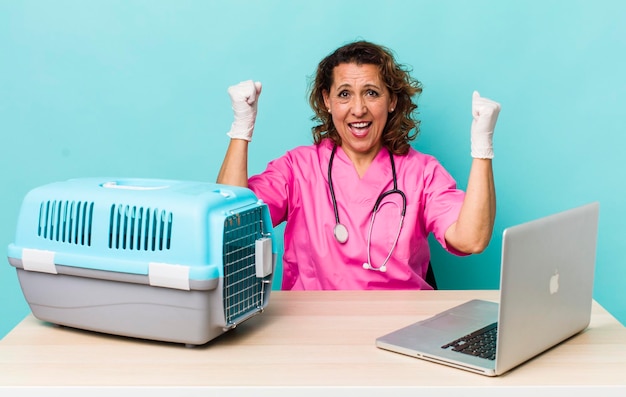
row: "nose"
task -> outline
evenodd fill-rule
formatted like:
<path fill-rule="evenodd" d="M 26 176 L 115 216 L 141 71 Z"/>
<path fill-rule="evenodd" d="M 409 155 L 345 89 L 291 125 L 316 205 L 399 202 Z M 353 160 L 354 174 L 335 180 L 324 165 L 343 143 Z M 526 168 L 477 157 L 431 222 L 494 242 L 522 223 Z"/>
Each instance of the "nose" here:
<path fill-rule="evenodd" d="M 356 117 L 361 117 L 367 113 L 367 108 L 365 100 L 361 97 L 356 95 L 352 106 L 352 114 Z"/>

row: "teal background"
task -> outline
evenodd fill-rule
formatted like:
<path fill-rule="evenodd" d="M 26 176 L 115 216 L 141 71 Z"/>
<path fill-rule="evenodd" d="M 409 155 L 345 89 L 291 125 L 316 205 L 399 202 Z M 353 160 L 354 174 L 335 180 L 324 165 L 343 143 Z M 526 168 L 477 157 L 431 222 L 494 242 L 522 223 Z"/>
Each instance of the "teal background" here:
<path fill-rule="evenodd" d="M 423 132 L 413 146 L 438 157 L 464 189 L 469 169 L 469 135 L 471 95 L 474 88 L 503 104 L 496 132 L 494 161 L 498 206 L 494 238 L 484 254 L 461 258 L 450 256 L 433 242 L 433 259 L 440 286 L 446 289 L 498 289 L 501 233 L 505 227 L 598 199 L 601 213 L 594 297 L 621 321 L 626 323 L 626 267 L 621 248 L 626 239 L 623 178 L 625 137 L 623 122 L 626 88 L 626 3 L 621 1 L 526 0 L 522 1 L 389 0 L 381 2 L 323 0 L 309 1 L 161 1 L 157 0 L 25 1 L 0 0 L 0 246 L 6 247 L 13 239 L 20 202 L 27 191 L 43 183 L 85 176 L 130 176 L 214 181 L 229 139 L 225 135 L 233 119 L 226 87 L 245 79 L 260 80 L 264 85 L 250 157 L 250 172 L 261 172 L 267 162 L 295 146 L 310 144 L 311 113 L 306 100 L 307 83 L 319 60 L 340 45 L 360 37 L 389 46 L 425 85 L 419 101 Z M 12 267 L 5 262 L 0 268 L 0 336 L 4 335 L 29 312 Z"/>

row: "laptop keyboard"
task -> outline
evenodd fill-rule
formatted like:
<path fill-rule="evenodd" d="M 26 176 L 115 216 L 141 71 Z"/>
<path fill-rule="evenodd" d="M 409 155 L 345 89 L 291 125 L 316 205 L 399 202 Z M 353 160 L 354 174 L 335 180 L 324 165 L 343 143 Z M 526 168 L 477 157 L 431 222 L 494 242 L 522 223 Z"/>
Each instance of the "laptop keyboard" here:
<path fill-rule="evenodd" d="M 452 351 L 454 351 L 479 357 L 491 360 L 495 360 L 496 348 L 497 322 L 495 322 L 487 326 L 444 345 L 440 347 L 444 349 L 452 348 Z"/>

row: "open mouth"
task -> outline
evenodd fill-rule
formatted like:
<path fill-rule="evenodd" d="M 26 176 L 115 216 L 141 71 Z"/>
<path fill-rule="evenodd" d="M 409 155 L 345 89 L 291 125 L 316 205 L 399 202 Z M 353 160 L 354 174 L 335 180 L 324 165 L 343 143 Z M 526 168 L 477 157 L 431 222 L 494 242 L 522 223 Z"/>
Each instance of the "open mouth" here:
<path fill-rule="evenodd" d="M 370 122 L 356 122 L 352 123 L 348 123 L 349 126 L 353 134 L 357 135 L 358 136 L 364 136 L 369 131 L 369 127 L 370 127 L 372 123 Z"/>

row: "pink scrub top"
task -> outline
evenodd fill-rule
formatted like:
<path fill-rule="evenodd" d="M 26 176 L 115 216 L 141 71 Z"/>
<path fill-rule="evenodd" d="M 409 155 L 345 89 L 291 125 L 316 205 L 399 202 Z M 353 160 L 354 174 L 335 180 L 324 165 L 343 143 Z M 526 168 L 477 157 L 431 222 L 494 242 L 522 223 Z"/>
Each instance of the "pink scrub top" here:
<path fill-rule="evenodd" d="M 464 255 L 447 246 L 444 237 L 446 229 L 457 220 L 464 197 L 464 192 L 456 188 L 456 182 L 435 158 L 412 149 L 406 156 L 394 156 L 398 188 L 405 193 L 407 200 L 405 219 L 399 239 L 384 272 L 365 270 L 362 264 L 367 261 L 367 239 L 372 210 L 378 196 L 394 187 L 388 150 L 381 150 L 363 177 L 359 177 L 352 163 L 339 146 L 333 162 L 332 177 L 340 221 L 347 227 L 349 237 L 344 245 L 336 241 L 333 232 L 336 222 L 328 182 L 328 166 L 333 144 L 328 138 L 317 145 L 299 147 L 287 152 L 284 156 L 270 162 L 264 172 L 249 179 L 249 188 L 268 205 L 274 226 L 285 221 L 282 290 L 321 290 L 404 289 L 433 289 L 424 281 L 430 258 L 428 235 L 432 233 L 438 242 L 448 251 L 457 255 Z M 393 194 L 384 199 L 376 216 L 372 232 L 370 254 L 372 266 L 378 267 L 383 263 L 393 244 L 400 221 L 402 203 L 399 194 Z"/>

